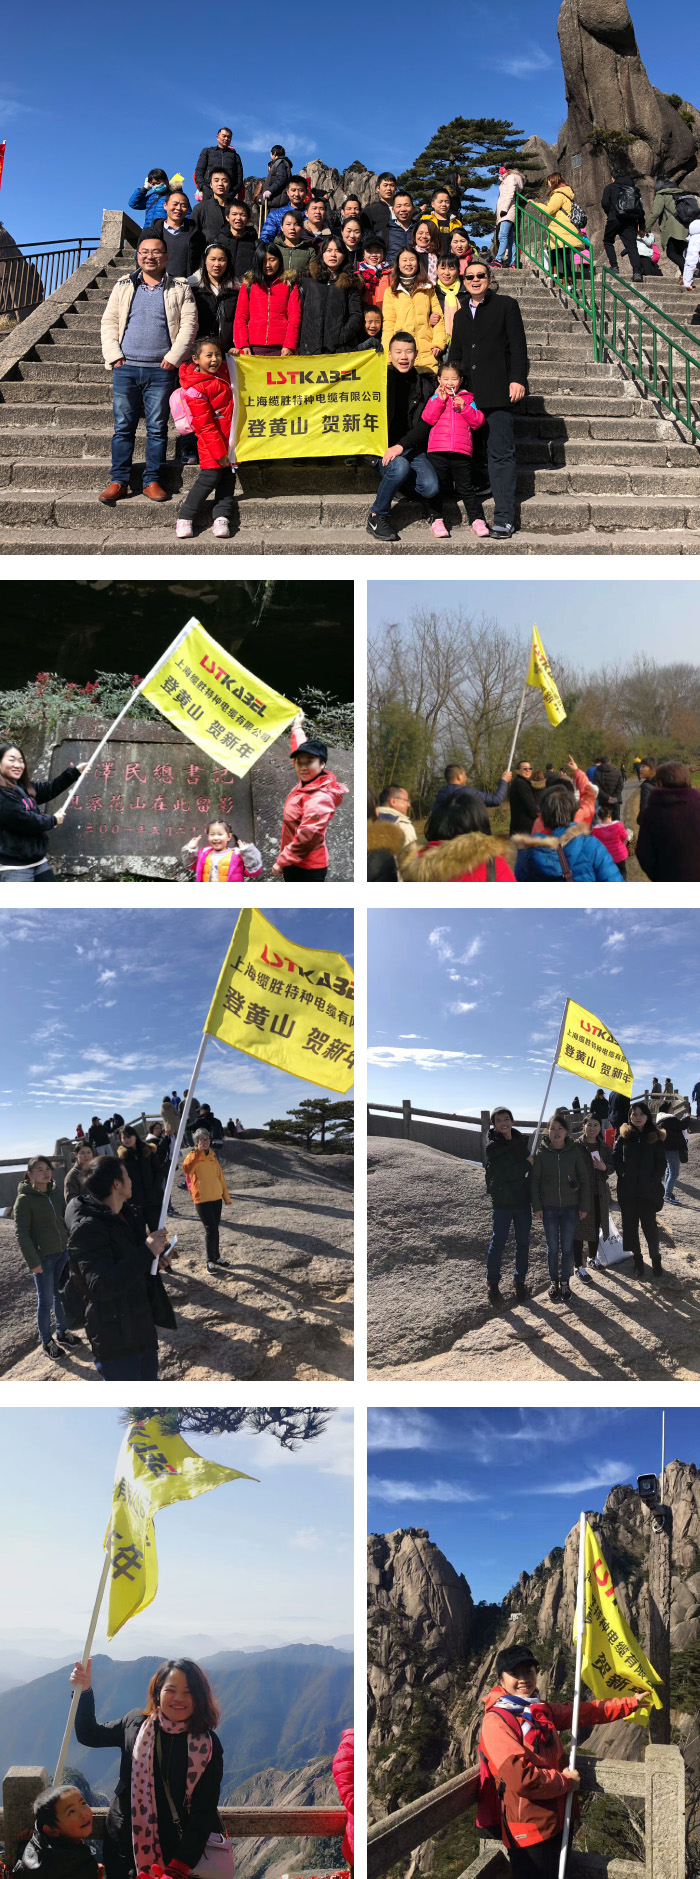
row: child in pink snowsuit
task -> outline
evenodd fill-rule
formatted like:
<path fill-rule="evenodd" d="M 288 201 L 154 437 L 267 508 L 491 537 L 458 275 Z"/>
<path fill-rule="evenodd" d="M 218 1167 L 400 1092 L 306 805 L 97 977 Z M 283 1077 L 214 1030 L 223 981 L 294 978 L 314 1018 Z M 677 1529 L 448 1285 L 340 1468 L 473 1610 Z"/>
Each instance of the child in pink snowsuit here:
<path fill-rule="evenodd" d="M 626 863 L 629 856 L 628 844 L 632 833 L 621 821 L 612 819 L 615 806 L 614 799 L 599 797 L 597 805 L 599 820 L 591 826 L 590 833 L 602 842 L 624 879 L 626 878 Z"/>
<path fill-rule="evenodd" d="M 449 490 L 450 475 L 458 496 L 462 498 L 473 531 L 480 536 L 488 536 L 490 532 L 484 520 L 481 499 L 473 493 L 471 466 L 473 450 L 473 432 L 484 424 L 484 414 L 477 409 L 470 392 L 461 390 L 461 374 L 456 367 L 447 363 L 440 368 L 437 391 L 428 401 L 422 413 L 422 420 L 432 429 L 427 453 L 438 475 L 440 488 L 434 504 L 440 504 L 440 512 L 431 525 L 432 532 L 439 540 L 450 537 L 441 510 Z"/>

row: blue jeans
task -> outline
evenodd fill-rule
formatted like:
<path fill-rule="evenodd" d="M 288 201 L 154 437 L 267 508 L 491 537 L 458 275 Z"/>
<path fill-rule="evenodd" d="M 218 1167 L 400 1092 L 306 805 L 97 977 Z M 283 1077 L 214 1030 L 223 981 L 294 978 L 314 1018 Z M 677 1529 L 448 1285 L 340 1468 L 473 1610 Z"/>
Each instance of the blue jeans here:
<path fill-rule="evenodd" d="M 154 1350 L 105 1361 L 95 1361 L 95 1368 L 99 1376 L 106 1381 L 142 1381 L 158 1380 L 158 1351 Z"/>
<path fill-rule="evenodd" d="M 543 1212 L 543 1223 L 547 1247 L 547 1258 L 550 1277 L 553 1284 L 568 1283 L 572 1274 L 574 1261 L 573 1248 L 574 1237 L 578 1221 L 578 1209 L 574 1207 L 544 1207 Z M 561 1271 L 559 1271 L 559 1259 L 561 1255 Z"/>
<path fill-rule="evenodd" d="M 675 1184 L 679 1177 L 680 1169 L 680 1151 L 666 1149 L 666 1172 L 664 1182 L 665 1200 L 670 1200 L 674 1192 Z"/>
<path fill-rule="evenodd" d="M 515 225 L 513 221 L 503 220 L 499 226 L 499 238 L 496 260 L 510 266 L 512 262 L 515 237 Z"/>
<path fill-rule="evenodd" d="M 420 454 L 410 459 L 404 454 L 395 458 L 383 470 L 376 498 L 372 506 L 373 513 L 388 514 L 395 495 L 410 495 L 414 490 L 419 496 L 430 502 L 438 495 L 439 480 L 435 470 L 426 454 Z"/>
<path fill-rule="evenodd" d="M 113 370 L 113 405 L 114 427 L 111 467 L 112 480 L 124 484 L 129 483 L 137 425 L 143 413 L 146 425 L 146 448 L 143 487 L 159 479 L 167 454 L 167 439 L 170 395 L 177 386 L 179 377 L 175 368 L 165 370 L 160 366 L 143 366 L 126 361 Z"/>
<path fill-rule="evenodd" d="M 60 1297 L 57 1290 L 57 1282 L 66 1264 L 66 1256 L 63 1251 L 52 1256 L 42 1258 L 42 1272 L 33 1274 L 37 1295 L 37 1322 L 40 1339 L 43 1345 L 49 1342 L 51 1335 L 51 1311 L 53 1303 L 56 1331 L 60 1334 L 66 1330 L 66 1320 Z"/>
<path fill-rule="evenodd" d="M 532 1216 L 530 1204 L 526 1203 L 516 1207 L 493 1207 L 493 1229 L 487 1255 L 487 1282 L 489 1286 L 497 1286 L 501 1275 L 502 1256 L 512 1222 L 515 1236 L 515 1262 L 514 1277 L 516 1281 L 524 1281 L 527 1274 L 529 1261 L 529 1243 Z"/>

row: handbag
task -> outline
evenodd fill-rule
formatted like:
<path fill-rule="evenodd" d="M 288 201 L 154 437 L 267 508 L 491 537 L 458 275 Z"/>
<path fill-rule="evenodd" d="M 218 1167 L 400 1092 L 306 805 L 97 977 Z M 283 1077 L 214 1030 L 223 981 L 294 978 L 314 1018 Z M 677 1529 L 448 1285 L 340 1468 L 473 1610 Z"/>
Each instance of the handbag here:
<path fill-rule="evenodd" d="M 600 1269 L 617 1263 L 626 1258 L 631 1256 L 624 1248 L 623 1238 L 611 1223 L 609 1230 L 608 1237 L 604 1239 L 601 1228 L 596 1258 L 593 1264 Z"/>
<path fill-rule="evenodd" d="M 191 1874 L 198 1875 L 198 1879 L 234 1879 L 234 1854 L 232 1842 L 221 1832 L 215 1832 L 209 1835 L 198 1864 L 190 1870 Z M 166 1799 L 179 1840 L 182 1838 L 182 1823 L 171 1793 L 163 1768 L 161 1736 L 159 1732 L 156 1738 L 156 1756 Z"/>

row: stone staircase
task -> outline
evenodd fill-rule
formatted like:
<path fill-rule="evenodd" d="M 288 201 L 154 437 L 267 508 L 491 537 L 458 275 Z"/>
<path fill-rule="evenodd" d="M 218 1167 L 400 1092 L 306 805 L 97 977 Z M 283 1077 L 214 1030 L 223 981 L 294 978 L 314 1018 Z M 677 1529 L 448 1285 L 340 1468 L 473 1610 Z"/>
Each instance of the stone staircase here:
<path fill-rule="evenodd" d="M 377 475 L 368 465 L 329 460 L 294 464 L 250 464 L 241 471 L 238 530 L 228 543 L 213 539 L 207 520 L 190 543 L 175 540 L 175 522 L 182 494 L 197 472 L 180 466 L 173 430 L 164 481 L 172 494 L 168 504 L 153 505 L 139 493 L 110 510 L 98 504 L 97 495 L 109 478 L 111 379 L 102 366 L 99 342 L 100 315 L 116 278 L 134 264 L 128 253 L 109 259 L 69 305 L 64 298 L 54 323 L 4 372 L 0 346 L 0 552 L 7 554 L 400 554 L 691 554 L 700 552 L 700 452 L 680 426 L 615 363 L 594 364 L 587 325 L 553 288 L 529 270 L 503 276 L 502 288 L 521 302 L 531 363 L 528 399 L 516 416 L 520 524 L 511 543 L 478 542 L 456 508 L 446 510 L 452 538 L 438 547 L 417 504 L 397 504 L 392 512 L 403 536 L 398 546 L 375 544 L 364 529 Z M 665 281 L 652 283 L 667 311 L 692 321 L 697 303 Z M 700 368 L 700 326 L 687 331 Z M 134 489 L 140 492 L 142 455 L 137 437 Z"/>

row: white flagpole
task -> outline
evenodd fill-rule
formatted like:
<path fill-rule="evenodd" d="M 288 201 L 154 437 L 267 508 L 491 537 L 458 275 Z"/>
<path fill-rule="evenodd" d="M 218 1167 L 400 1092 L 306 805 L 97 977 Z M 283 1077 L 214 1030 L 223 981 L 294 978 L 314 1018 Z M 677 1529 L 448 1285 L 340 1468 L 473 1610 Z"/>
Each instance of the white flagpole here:
<path fill-rule="evenodd" d="M 571 1744 L 568 1769 L 575 1770 L 577 1752 L 582 1669 L 585 1572 L 585 1514 L 581 1512 L 579 1530 L 579 1552 L 577 1598 L 577 1641 L 574 1698 L 571 1731 Z M 570 1834 L 573 1799 L 573 1789 L 567 1797 L 558 1879 L 565 1879 Z"/>
<path fill-rule="evenodd" d="M 193 616 L 173 642 L 159 658 L 156 663 L 133 690 L 125 705 L 111 724 L 84 767 L 78 780 L 71 786 L 62 806 L 65 811 L 117 727 L 131 708 L 135 700 L 187 636 L 192 628 L 198 624 Z"/>
<path fill-rule="evenodd" d="M 159 1228 L 163 1228 L 167 1223 L 167 1213 L 179 1157 L 186 1128 L 192 1099 L 204 1057 L 209 1035 L 204 1031 L 193 1070 L 186 1100 L 183 1106 L 163 1197 L 159 1221 Z M 157 1258 L 151 1270 L 157 1270 Z"/>
<path fill-rule="evenodd" d="M 541 1132 L 543 1119 L 561 1045 L 569 1001 L 567 1001 L 562 1018 L 557 1042 L 538 1122 L 530 1149 L 530 1154 L 534 1155 L 538 1144 L 539 1136 Z"/>
<path fill-rule="evenodd" d="M 83 1667 L 87 1666 L 91 1655 L 94 1636 L 111 1564 L 111 1531 L 107 1537 L 105 1548 L 105 1558 L 85 1644 L 81 1660 Z M 70 1708 L 52 1784 L 57 1786 L 61 1781 L 73 1729 L 75 1714 L 81 1692 L 78 1686 L 72 1692 Z"/>
<path fill-rule="evenodd" d="M 508 759 L 504 769 L 511 770 L 522 719 L 526 697 L 528 680 L 526 678 L 523 689 L 517 716 Z"/>

